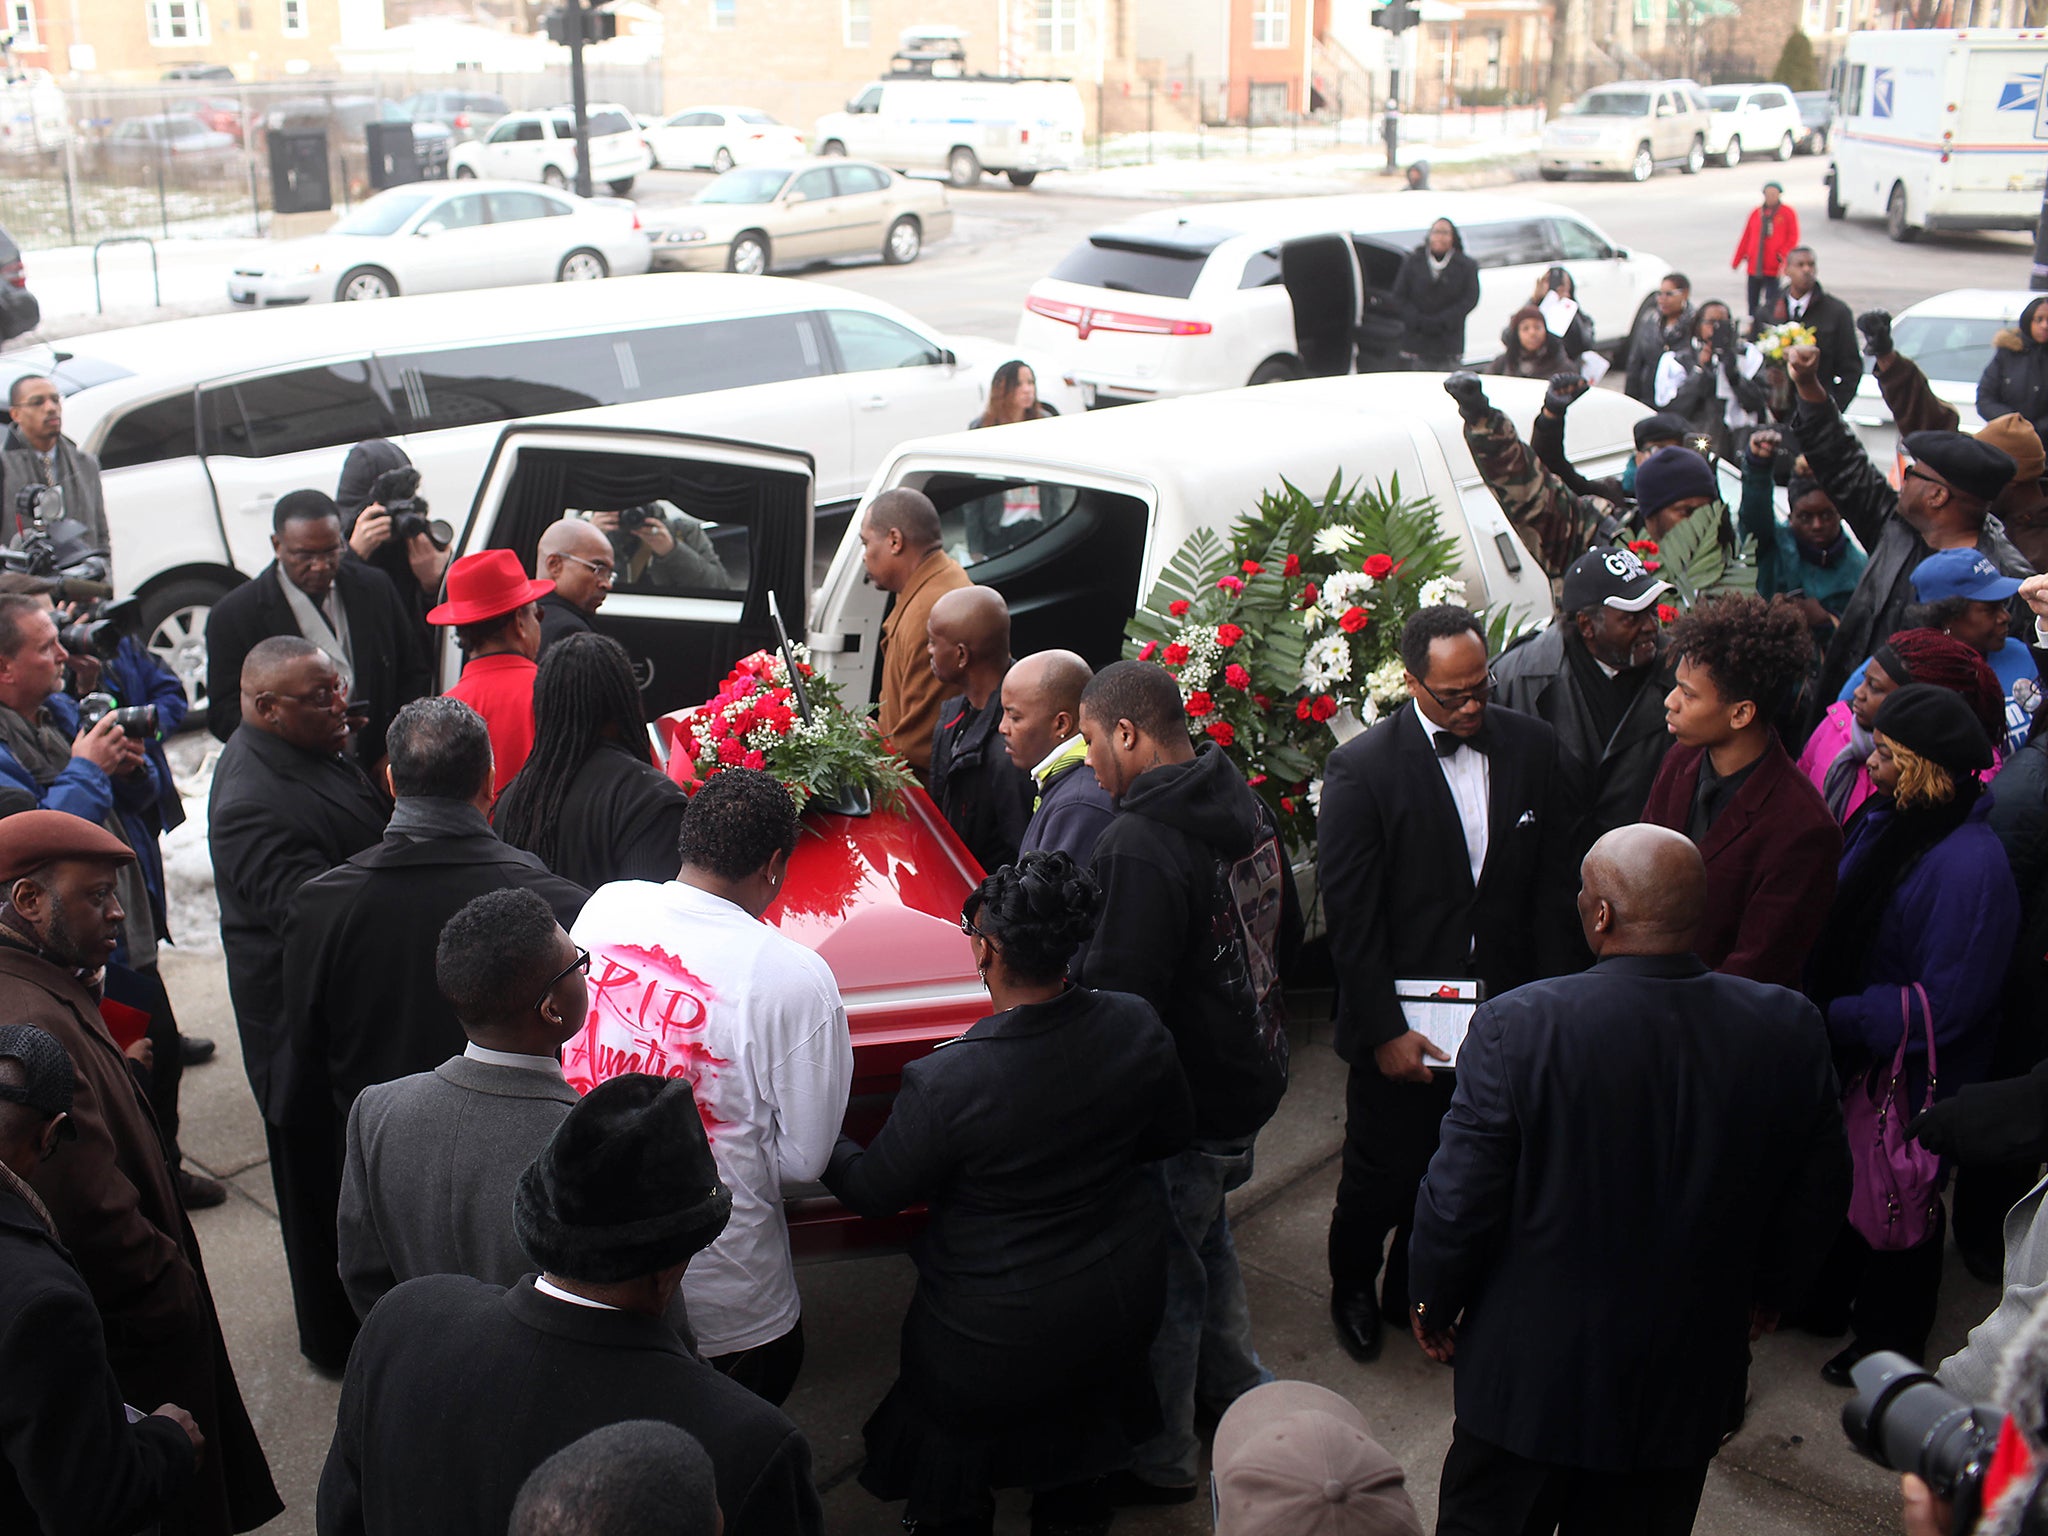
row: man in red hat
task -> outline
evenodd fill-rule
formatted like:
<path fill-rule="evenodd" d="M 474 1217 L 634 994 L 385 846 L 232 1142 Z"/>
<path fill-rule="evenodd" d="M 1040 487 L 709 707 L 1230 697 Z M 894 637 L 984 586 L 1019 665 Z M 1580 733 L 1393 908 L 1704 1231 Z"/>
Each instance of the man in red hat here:
<path fill-rule="evenodd" d="M 116 891 L 118 873 L 136 857 L 118 837 L 80 816 L 35 809 L 0 819 L 0 1019 L 39 1027 L 65 1049 L 76 1075 L 71 1117 L 77 1136 L 29 1180 L 91 1290 L 104 1322 L 109 1360 L 128 1403 L 183 1405 L 197 1422 L 207 1446 L 182 1531 L 211 1536 L 249 1530 L 273 1518 L 283 1507 L 236 1385 L 194 1235 L 178 1200 L 165 1147 L 150 1108 L 99 1013 L 103 973 L 125 914 Z"/>
<path fill-rule="evenodd" d="M 477 710 L 488 726 L 495 762 L 494 796 L 501 793 L 530 755 L 534 738 L 533 694 L 542 632 L 539 599 L 555 591 L 554 581 L 529 579 L 514 550 L 500 548 L 464 556 L 451 566 L 447 575 L 447 600 L 427 613 L 429 623 L 454 628 L 465 659 L 460 679 L 445 693 Z"/>

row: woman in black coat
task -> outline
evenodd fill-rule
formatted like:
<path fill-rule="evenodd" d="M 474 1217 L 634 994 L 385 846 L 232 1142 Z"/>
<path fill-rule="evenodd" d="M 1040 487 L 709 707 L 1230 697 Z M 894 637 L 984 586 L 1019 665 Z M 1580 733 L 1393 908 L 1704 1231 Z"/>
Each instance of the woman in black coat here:
<path fill-rule="evenodd" d="M 2048 427 L 2048 297 L 2036 297 L 2024 308 L 2017 329 L 1999 331 L 1995 338 L 1993 356 L 1980 378 L 1976 403 L 1979 416 L 1987 423 L 2007 414 L 2018 413 L 2039 431 Z"/>
<path fill-rule="evenodd" d="M 688 796 L 654 765 L 649 754 L 640 698 L 627 652 L 611 638 L 588 632 L 570 635 L 549 648 L 542 658 L 534 689 L 535 735 L 532 753 L 495 806 L 495 827 L 503 841 L 537 855 L 553 872 L 590 891 L 615 880 L 671 881 L 679 871 L 678 835 Z"/>
<path fill-rule="evenodd" d="M 867 1423 L 863 1485 L 881 1499 L 908 1499 L 905 1520 L 926 1536 L 989 1532 L 997 1487 L 1032 1488 L 1034 1534 L 1107 1530 L 1111 1512 L 1095 1480 L 1121 1467 L 1161 1423 L 1147 1356 L 1164 1307 L 1166 1212 L 1139 1167 L 1183 1148 L 1193 1133 L 1193 1106 L 1171 1037 L 1147 1003 L 1129 995 L 1078 989 L 1064 979 L 1072 952 L 1094 932 L 1101 896 L 1094 880 L 1062 852 L 1033 852 L 987 878 L 965 903 L 963 923 L 996 1010 L 955 1041 L 906 1067 L 891 1116 L 867 1151 L 842 1137 L 823 1182 L 855 1212 L 881 1217 L 927 1201 L 932 1219 L 912 1248 L 920 1279 L 903 1326 L 900 1377 Z"/>
<path fill-rule="evenodd" d="M 1568 355 L 1562 339 L 1550 333 L 1542 313 L 1531 305 L 1517 310 L 1501 333 L 1504 350 L 1486 369 L 1490 375 L 1547 380 L 1559 372 L 1577 372 L 1577 366 Z"/>
<path fill-rule="evenodd" d="M 1406 325 L 1402 351 L 1413 369 L 1452 371 L 1461 366 L 1465 347 L 1465 320 L 1480 302 L 1478 264 L 1463 249 L 1461 237 L 1452 221 L 1440 218 L 1433 223 L 1424 242 L 1404 258 L 1393 285 L 1393 309 Z"/>

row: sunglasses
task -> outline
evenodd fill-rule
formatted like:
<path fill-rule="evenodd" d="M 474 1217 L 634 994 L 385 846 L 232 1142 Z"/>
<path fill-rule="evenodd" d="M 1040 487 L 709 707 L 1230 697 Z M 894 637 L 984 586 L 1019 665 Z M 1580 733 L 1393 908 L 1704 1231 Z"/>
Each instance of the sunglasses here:
<path fill-rule="evenodd" d="M 587 976 L 591 961 L 591 956 L 588 950 L 578 947 L 575 960 L 551 978 L 533 1007 L 536 1012 L 548 1001 L 555 987 L 571 973 L 580 972 Z"/>
<path fill-rule="evenodd" d="M 1475 688 L 1439 694 L 1422 679 L 1416 678 L 1418 685 L 1445 711 L 1454 713 L 1471 703 L 1485 704 L 1498 683 L 1493 671 L 1489 668 L 1485 681 Z"/>

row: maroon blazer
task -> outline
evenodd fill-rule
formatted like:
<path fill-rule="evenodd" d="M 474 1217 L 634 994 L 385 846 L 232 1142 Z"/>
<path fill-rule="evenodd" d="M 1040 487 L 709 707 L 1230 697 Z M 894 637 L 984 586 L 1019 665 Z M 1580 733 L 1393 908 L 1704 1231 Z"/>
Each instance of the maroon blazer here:
<path fill-rule="evenodd" d="M 1694 951 L 1714 970 L 1798 990 L 1804 965 L 1832 903 L 1842 847 L 1841 832 L 1818 791 L 1797 768 L 1773 732 L 1763 757 L 1710 829 L 1701 847 L 1707 874 L 1707 910 Z M 1702 750 L 1675 744 L 1666 755 L 1652 786 L 1642 820 L 1686 833 L 1698 779 Z"/>

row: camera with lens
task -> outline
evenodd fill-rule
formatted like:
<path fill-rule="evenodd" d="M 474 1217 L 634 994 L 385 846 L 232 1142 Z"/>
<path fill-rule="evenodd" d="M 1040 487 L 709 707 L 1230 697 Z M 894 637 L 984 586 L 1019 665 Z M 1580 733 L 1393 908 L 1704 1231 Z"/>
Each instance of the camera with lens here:
<path fill-rule="evenodd" d="M 1971 1404 L 1943 1389 L 1932 1374 L 1898 1352 L 1878 1351 L 1864 1357 L 1851 1368 L 1856 1394 L 1842 1409 L 1843 1429 L 1855 1449 L 1884 1468 L 1917 1476 L 1954 1509 L 1952 1530 L 1960 1534 L 1972 1531 L 1985 1505 L 1985 1482 L 2006 1416 L 1996 1408 Z"/>
<path fill-rule="evenodd" d="M 112 716 L 119 728 L 131 739 L 144 739 L 157 736 L 160 727 L 157 707 L 153 704 L 122 706 L 113 695 L 103 692 L 94 692 L 83 696 L 79 702 L 80 735 L 92 730 L 105 718 Z"/>
<path fill-rule="evenodd" d="M 123 640 L 139 632 L 140 599 L 130 598 L 91 609 L 59 630 L 60 643 L 66 651 L 76 656 L 93 655 L 104 661 L 113 661 Z"/>
<path fill-rule="evenodd" d="M 430 518 L 428 501 L 418 494 L 421 472 L 411 465 L 403 465 L 380 473 L 371 487 L 370 502 L 383 507 L 392 520 L 392 542 L 402 549 L 415 535 L 426 534 L 439 549 L 446 549 L 452 541 L 452 527 L 446 520 Z"/>
<path fill-rule="evenodd" d="M 618 526 L 621 531 L 629 533 L 636 532 L 650 525 L 661 521 L 658 509 L 645 505 L 623 508 L 618 514 Z"/>

